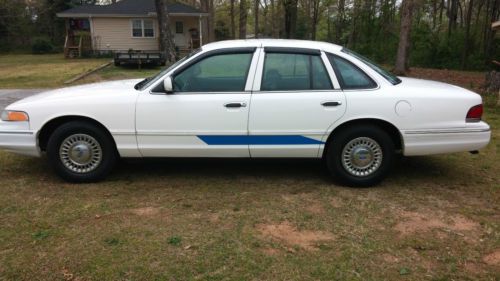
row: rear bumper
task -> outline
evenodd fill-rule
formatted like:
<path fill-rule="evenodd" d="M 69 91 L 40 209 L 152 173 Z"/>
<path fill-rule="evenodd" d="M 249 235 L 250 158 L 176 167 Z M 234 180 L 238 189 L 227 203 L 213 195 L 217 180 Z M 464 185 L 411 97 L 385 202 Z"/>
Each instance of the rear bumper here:
<path fill-rule="evenodd" d="M 427 155 L 448 153 L 479 150 L 485 147 L 490 142 L 491 136 L 491 129 L 485 122 L 480 122 L 473 125 L 463 128 L 439 130 L 411 130 L 403 132 L 403 138 L 404 144 L 403 155 L 408 156 Z"/>
<path fill-rule="evenodd" d="M 26 122 L 19 123 L 17 122 L 0 122 L 0 150 L 4 150 L 19 154 L 39 157 L 41 154 L 38 148 L 36 134 L 29 130 L 29 124 Z"/>

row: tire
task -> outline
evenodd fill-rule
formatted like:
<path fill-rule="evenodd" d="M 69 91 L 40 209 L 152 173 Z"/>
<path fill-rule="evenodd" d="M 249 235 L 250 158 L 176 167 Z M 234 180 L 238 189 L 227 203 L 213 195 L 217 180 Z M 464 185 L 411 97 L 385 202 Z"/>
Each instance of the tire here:
<path fill-rule="evenodd" d="M 118 156 L 114 142 L 106 131 L 88 122 L 82 121 L 72 121 L 62 125 L 55 130 L 50 137 L 47 146 L 47 157 L 56 174 L 68 182 L 79 183 L 96 182 L 105 178 L 112 170 L 117 160 Z"/>
<path fill-rule="evenodd" d="M 383 130 L 377 126 L 369 125 L 347 127 L 333 136 L 332 140 L 328 143 L 325 157 L 327 168 L 331 175 L 340 182 L 346 185 L 356 187 L 368 187 L 376 185 L 382 181 L 388 174 L 392 166 L 394 158 L 395 146 L 390 136 Z"/>

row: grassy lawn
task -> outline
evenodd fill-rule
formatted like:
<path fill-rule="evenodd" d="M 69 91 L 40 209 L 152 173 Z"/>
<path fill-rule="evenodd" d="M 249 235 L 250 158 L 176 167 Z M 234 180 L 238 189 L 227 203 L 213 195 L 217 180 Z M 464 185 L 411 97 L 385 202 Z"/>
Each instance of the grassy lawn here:
<path fill-rule="evenodd" d="M 7 55 L 0 55 L 0 89 L 5 88 L 17 88 L 21 89 L 30 88 L 52 88 L 65 87 L 73 85 L 112 80 L 139 78 L 144 78 L 158 73 L 161 69 L 160 67 L 145 66 L 141 69 L 132 66 L 128 67 L 117 67 L 111 65 L 99 71 L 71 84 L 64 84 L 64 82 L 80 74 L 109 62 L 111 58 L 93 59 L 65 59 L 62 54 L 40 55 L 28 55 L 11 54 Z"/>
<path fill-rule="evenodd" d="M 463 153 L 439 156 L 404 158 L 398 160 L 390 177 L 378 187 L 366 189 L 346 188 L 333 183 L 318 161 L 210 160 L 170 160 L 122 162 L 107 181 L 97 184 L 74 185 L 65 183 L 53 175 L 45 159 L 28 158 L 0 151 L 0 280 L 500 280 L 500 109 L 491 97 L 486 99 L 486 120 L 493 128 L 493 141 L 478 155 Z M 156 69 L 140 71 L 110 67 L 88 79 L 95 81 L 102 79 L 130 78 Z M 465 87 L 479 88 L 481 73 L 456 72 L 450 75 Z M 420 77 L 451 74 L 416 68 L 414 74 Z"/>

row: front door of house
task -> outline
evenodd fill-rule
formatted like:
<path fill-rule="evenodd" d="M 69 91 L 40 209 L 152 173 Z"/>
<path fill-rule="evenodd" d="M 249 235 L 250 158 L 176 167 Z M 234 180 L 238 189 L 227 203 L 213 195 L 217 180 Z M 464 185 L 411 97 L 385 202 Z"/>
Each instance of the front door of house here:
<path fill-rule="evenodd" d="M 182 21 L 175 21 L 174 40 L 175 45 L 179 47 L 188 47 L 187 36 L 186 38 L 184 27 L 184 22 Z"/>

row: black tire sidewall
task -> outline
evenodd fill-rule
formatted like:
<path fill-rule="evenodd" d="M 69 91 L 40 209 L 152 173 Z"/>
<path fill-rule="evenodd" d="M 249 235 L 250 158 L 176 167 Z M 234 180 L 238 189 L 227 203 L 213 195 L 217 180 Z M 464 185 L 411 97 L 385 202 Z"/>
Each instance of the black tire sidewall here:
<path fill-rule="evenodd" d="M 362 126 L 349 127 L 332 136 L 332 140 L 328 144 L 326 155 L 325 154 L 327 167 L 332 176 L 345 185 L 356 187 L 367 187 L 375 185 L 381 182 L 389 173 L 394 159 L 394 153 L 395 149 L 394 144 L 390 136 L 382 129 L 375 126 L 365 125 L 360 125 Z M 380 145 L 383 155 L 382 163 L 376 172 L 366 177 L 357 177 L 346 171 L 342 164 L 341 158 L 344 147 L 352 140 L 361 137 L 367 137 L 373 139 Z"/>
<path fill-rule="evenodd" d="M 117 155 L 114 143 L 106 131 L 88 122 L 80 121 L 73 121 L 64 124 L 57 128 L 50 137 L 47 146 L 47 157 L 51 165 L 57 174 L 65 180 L 71 182 L 77 183 L 94 182 L 104 179 L 112 170 L 116 162 Z M 100 164 L 95 170 L 83 174 L 75 173 L 65 167 L 59 156 L 59 150 L 62 142 L 68 137 L 75 134 L 86 134 L 93 137 L 100 144 L 102 151 L 102 159 Z"/>

